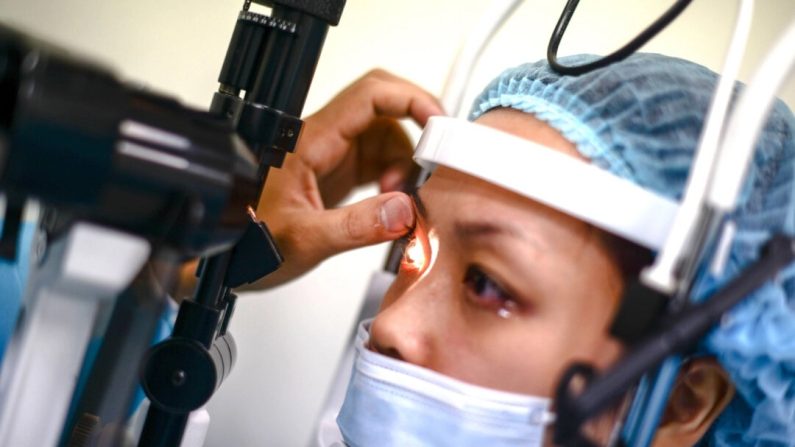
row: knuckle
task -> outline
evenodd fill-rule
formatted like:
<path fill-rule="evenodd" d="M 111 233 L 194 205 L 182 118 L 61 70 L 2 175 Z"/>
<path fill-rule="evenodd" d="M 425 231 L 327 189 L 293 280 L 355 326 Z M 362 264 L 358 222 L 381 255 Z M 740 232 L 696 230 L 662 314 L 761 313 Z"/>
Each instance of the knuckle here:
<path fill-rule="evenodd" d="M 296 242 L 300 239 L 296 237 L 295 230 L 289 226 L 288 226 L 277 232 L 270 230 L 274 236 L 275 241 L 280 250 L 288 252 L 294 252 L 296 249 Z"/>
<path fill-rule="evenodd" d="M 365 78 L 370 78 L 382 80 L 388 78 L 389 75 L 387 71 L 381 68 L 374 68 L 372 69 L 366 73 Z"/>
<path fill-rule="evenodd" d="M 295 225 L 284 231 L 281 238 L 277 239 L 277 244 L 287 260 L 297 268 L 307 268 L 316 262 L 316 244 L 306 235 L 311 234 L 311 229 L 299 225 Z"/>
<path fill-rule="evenodd" d="M 394 83 L 393 76 L 385 70 L 379 68 L 375 68 L 366 73 L 357 83 L 360 88 L 367 92 L 375 92 L 380 91 Z"/>
<path fill-rule="evenodd" d="M 356 214 L 351 212 L 346 212 L 341 222 L 341 231 L 343 236 L 348 240 L 355 242 L 361 241 L 365 236 L 362 223 Z"/>
<path fill-rule="evenodd" d="M 365 92 L 373 92 L 378 90 L 383 83 L 384 82 L 380 79 L 372 76 L 368 75 L 361 79 L 358 83 L 360 89 Z"/>

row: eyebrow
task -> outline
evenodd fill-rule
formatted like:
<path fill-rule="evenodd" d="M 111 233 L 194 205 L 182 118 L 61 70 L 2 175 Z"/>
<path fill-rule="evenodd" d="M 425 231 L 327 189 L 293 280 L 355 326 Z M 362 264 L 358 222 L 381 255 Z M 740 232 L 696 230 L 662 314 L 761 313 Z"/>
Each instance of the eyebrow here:
<path fill-rule="evenodd" d="M 513 224 L 508 224 L 497 222 L 478 220 L 473 221 L 455 221 L 453 227 L 458 238 L 462 239 L 477 238 L 486 238 L 494 236 L 509 236 L 523 240 L 528 240 L 527 235 L 521 231 L 519 227 Z"/>
<path fill-rule="evenodd" d="M 456 220 L 453 224 L 454 232 L 459 239 L 480 238 L 487 238 L 493 236 L 509 236 L 532 242 L 536 245 L 537 241 L 533 241 L 532 238 L 528 238 L 526 233 L 518 226 L 512 223 L 477 220 L 468 221 Z M 418 213 L 424 220 L 428 220 L 428 211 L 417 190 L 409 193 L 414 203 Z"/>
<path fill-rule="evenodd" d="M 424 204 L 419 195 L 418 190 L 415 189 L 409 194 L 414 203 L 419 215 L 425 220 L 428 220 L 428 214 L 427 209 Z"/>

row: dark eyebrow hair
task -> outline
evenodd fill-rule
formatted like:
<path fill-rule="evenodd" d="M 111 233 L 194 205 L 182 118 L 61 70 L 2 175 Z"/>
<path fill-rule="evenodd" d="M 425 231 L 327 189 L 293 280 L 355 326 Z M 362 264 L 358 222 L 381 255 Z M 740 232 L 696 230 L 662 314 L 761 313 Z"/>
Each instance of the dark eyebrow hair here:
<path fill-rule="evenodd" d="M 453 228 L 458 238 L 465 240 L 471 238 L 478 238 L 501 235 L 505 236 L 509 236 L 524 240 L 528 240 L 527 235 L 516 225 L 509 223 L 497 222 L 481 220 L 475 221 L 456 221 Z"/>
<path fill-rule="evenodd" d="M 531 244 L 537 249 L 541 249 L 544 247 L 535 238 L 530 236 L 521 226 L 509 221 L 500 221 L 488 220 L 484 219 L 464 220 L 456 219 L 453 223 L 453 230 L 457 238 L 461 240 L 474 239 L 488 239 L 493 236 L 508 236 L 522 240 Z M 419 194 L 418 189 L 409 193 L 420 217 L 425 221 L 429 221 L 429 215 L 426 207 Z"/>
<path fill-rule="evenodd" d="M 427 209 L 424 204 L 420 197 L 418 190 L 415 189 L 409 194 L 412 199 L 419 214 L 424 220 L 428 220 L 428 214 Z"/>
<path fill-rule="evenodd" d="M 510 222 L 499 222 L 484 220 L 478 220 L 468 221 L 456 220 L 453 224 L 454 232 L 459 239 L 479 238 L 493 236 L 505 235 L 524 240 L 528 240 L 527 234 L 518 226 Z M 419 194 L 418 190 L 414 190 L 409 194 L 413 201 L 420 217 L 427 221 L 429 218 L 428 211 Z"/>

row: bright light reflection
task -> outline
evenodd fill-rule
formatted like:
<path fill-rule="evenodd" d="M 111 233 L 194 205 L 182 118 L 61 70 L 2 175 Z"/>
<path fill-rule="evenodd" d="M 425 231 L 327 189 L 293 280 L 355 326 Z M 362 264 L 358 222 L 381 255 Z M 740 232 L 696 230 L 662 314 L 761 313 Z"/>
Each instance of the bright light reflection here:
<path fill-rule="evenodd" d="M 434 231 L 430 230 L 427 235 L 415 234 L 404 250 L 403 255 L 403 269 L 422 273 L 422 277 L 429 271 L 436 259 L 436 254 L 439 249 L 439 239 Z"/>
<path fill-rule="evenodd" d="M 419 237 L 413 237 L 405 249 L 404 259 L 403 262 L 405 267 L 412 270 L 417 271 L 423 270 L 428 261 L 428 257 L 422 244 Z"/>
<path fill-rule="evenodd" d="M 403 260 L 403 268 L 409 270 L 417 272 L 422 272 L 423 276 L 432 267 L 439 244 L 438 238 L 432 229 L 427 235 L 415 235 L 405 248 Z"/>

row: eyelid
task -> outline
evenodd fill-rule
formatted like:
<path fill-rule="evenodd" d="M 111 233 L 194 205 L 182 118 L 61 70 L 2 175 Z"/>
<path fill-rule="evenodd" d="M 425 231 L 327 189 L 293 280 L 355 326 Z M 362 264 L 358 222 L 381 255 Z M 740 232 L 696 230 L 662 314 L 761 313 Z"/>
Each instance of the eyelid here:
<path fill-rule="evenodd" d="M 504 298 L 506 303 L 503 307 L 511 313 L 515 311 L 520 312 L 524 312 L 535 307 L 535 303 L 523 295 L 516 293 L 516 290 L 500 278 L 500 275 L 494 274 L 492 269 L 485 267 L 482 263 L 472 262 L 468 269 L 474 268 L 480 271 L 484 275 L 505 295 Z M 499 315 L 504 317 L 506 315 Z"/>
<path fill-rule="evenodd" d="M 422 272 L 427 269 L 432 257 L 431 246 L 429 239 L 429 234 L 418 221 L 414 228 L 407 237 L 406 244 L 403 249 L 403 257 L 401 261 L 401 269 L 410 270 L 416 272 Z"/>
<path fill-rule="evenodd" d="M 472 269 L 478 270 L 482 274 L 484 275 L 508 297 L 512 299 L 516 296 L 509 287 L 504 286 L 504 283 L 495 274 L 491 273 L 490 269 L 478 263 L 472 263 L 467 270 Z"/>

